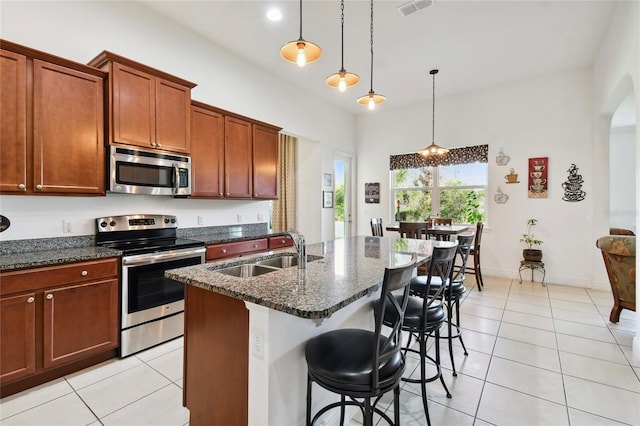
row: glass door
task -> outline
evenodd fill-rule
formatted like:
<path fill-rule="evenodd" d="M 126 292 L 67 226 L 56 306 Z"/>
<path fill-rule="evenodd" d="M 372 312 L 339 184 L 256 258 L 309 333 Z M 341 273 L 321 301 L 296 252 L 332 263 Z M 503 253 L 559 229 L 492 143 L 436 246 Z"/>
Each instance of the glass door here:
<path fill-rule="evenodd" d="M 335 177 L 334 188 L 334 197 L 335 201 L 334 216 L 335 226 L 334 224 L 335 239 L 339 239 L 352 236 L 352 186 L 351 182 L 352 176 L 352 158 L 349 154 L 341 153 L 336 153 L 334 161 L 334 173 Z"/>

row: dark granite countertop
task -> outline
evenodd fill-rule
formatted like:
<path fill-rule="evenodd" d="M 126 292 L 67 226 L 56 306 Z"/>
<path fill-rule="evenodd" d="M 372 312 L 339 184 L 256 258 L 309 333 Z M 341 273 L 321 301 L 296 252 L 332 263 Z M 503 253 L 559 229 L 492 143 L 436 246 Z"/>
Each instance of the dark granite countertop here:
<path fill-rule="evenodd" d="M 403 264 L 409 261 L 413 252 L 419 253 L 419 264 L 427 261 L 435 245 L 451 245 L 457 243 L 382 237 L 371 237 L 360 236 L 315 244 L 307 246 L 308 255 L 322 258 L 308 262 L 306 270 L 291 267 L 248 278 L 241 278 L 219 273 L 220 269 L 269 258 L 296 253 L 291 249 L 283 249 L 237 259 L 231 259 L 171 270 L 165 273 L 168 277 L 188 284 L 304 318 L 317 319 L 325 318 L 358 299 L 377 290 L 383 278 L 385 267 Z"/>
<path fill-rule="evenodd" d="M 0 271 L 4 271 L 30 268 L 82 261 L 87 261 L 112 257 L 117 257 L 121 255 L 121 251 L 101 247 L 91 246 L 85 247 L 63 248 L 56 249 L 44 250 L 27 251 L 9 254 L 3 254 L 0 257 Z"/>

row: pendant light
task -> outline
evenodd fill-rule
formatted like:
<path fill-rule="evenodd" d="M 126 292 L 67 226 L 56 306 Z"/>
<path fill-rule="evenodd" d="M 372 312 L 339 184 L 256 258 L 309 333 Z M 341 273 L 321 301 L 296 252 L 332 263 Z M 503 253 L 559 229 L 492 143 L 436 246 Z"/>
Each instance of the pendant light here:
<path fill-rule="evenodd" d="M 375 93 L 373 89 L 373 0 L 371 0 L 371 12 L 370 35 L 371 59 L 370 77 L 371 83 L 370 90 L 368 94 L 358 99 L 357 102 L 362 105 L 367 105 L 370 110 L 374 109 L 376 105 L 384 103 L 386 101 L 386 97 L 382 95 Z"/>
<path fill-rule="evenodd" d="M 436 144 L 435 143 L 435 76 L 439 70 L 435 69 L 430 71 L 430 73 L 433 77 L 433 89 L 432 112 L 432 143 L 428 146 L 417 152 L 426 157 L 437 155 L 438 156 L 446 154 L 449 150 Z"/>
<path fill-rule="evenodd" d="M 333 74 L 326 79 L 326 84 L 331 87 L 337 87 L 340 92 L 344 92 L 349 87 L 357 85 L 360 80 L 359 76 L 355 74 L 346 72 L 344 65 L 344 0 L 341 0 L 341 68 L 337 73 Z"/>
<path fill-rule="evenodd" d="M 322 54 L 321 48 L 315 44 L 304 40 L 302 36 L 302 0 L 300 0 L 300 4 L 299 8 L 300 14 L 300 35 L 298 40 L 292 41 L 286 44 L 281 48 L 280 53 L 283 59 L 289 62 L 296 63 L 299 67 L 303 67 L 308 63 L 312 63 L 318 60 Z"/>

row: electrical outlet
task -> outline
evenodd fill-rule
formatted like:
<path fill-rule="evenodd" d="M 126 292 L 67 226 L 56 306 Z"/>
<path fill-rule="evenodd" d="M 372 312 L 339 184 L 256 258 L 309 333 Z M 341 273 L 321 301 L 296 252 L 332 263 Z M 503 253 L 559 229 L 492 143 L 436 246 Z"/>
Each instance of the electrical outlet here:
<path fill-rule="evenodd" d="M 252 346 L 251 350 L 253 355 L 260 359 L 264 359 L 265 349 L 265 340 L 264 331 L 260 329 L 253 329 L 252 338 Z"/>
<path fill-rule="evenodd" d="M 237 217 L 237 221 L 238 223 L 242 223 L 242 215 L 238 214 Z"/>
<path fill-rule="evenodd" d="M 73 231 L 73 226 L 72 222 L 67 220 L 63 220 L 63 233 L 72 233 Z"/>
<path fill-rule="evenodd" d="M 264 215 L 259 213 L 257 216 L 257 221 L 260 222 L 264 222 Z"/>
<path fill-rule="evenodd" d="M 199 225 L 203 225 L 204 223 L 204 218 L 202 216 L 198 215 L 197 218 L 197 224 Z"/>

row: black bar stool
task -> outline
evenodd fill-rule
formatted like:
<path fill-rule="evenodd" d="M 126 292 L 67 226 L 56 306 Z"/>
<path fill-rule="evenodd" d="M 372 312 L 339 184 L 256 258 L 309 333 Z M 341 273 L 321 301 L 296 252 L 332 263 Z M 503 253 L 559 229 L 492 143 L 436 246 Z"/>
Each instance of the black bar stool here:
<path fill-rule="evenodd" d="M 310 426 L 324 413 L 332 408 L 341 407 L 340 425 L 344 424 L 346 405 L 356 405 L 362 410 L 365 426 L 373 426 L 373 413 L 377 413 L 391 425 L 399 425 L 399 403 L 400 381 L 405 369 L 405 356 L 402 352 L 401 341 L 401 327 L 409 298 L 409 283 L 418 258 L 414 252 L 410 262 L 405 265 L 385 269 L 380 298 L 374 305 L 375 331 L 356 329 L 342 329 L 326 332 L 309 340 L 306 346 L 305 353 L 308 371 L 306 425 Z M 313 382 L 330 391 L 341 395 L 340 401 L 325 406 L 312 418 L 312 386 Z M 394 422 L 381 410 L 375 407 L 382 396 L 392 389 L 394 393 Z M 391 326 L 391 332 L 386 336 L 382 335 L 383 320 L 390 312 L 399 320 Z M 362 403 L 356 399 L 363 399 Z"/>
<path fill-rule="evenodd" d="M 439 346 L 440 334 L 439 330 L 447 319 L 444 309 L 444 287 L 440 286 L 435 292 L 429 292 L 431 281 L 437 277 L 444 283 L 451 277 L 457 245 L 446 247 L 435 247 L 430 261 L 428 273 L 425 277 L 425 285 L 418 287 L 411 287 L 411 293 L 401 330 L 409 332 L 408 342 L 402 350 L 420 354 L 420 379 L 401 378 L 404 382 L 421 383 L 422 397 L 427 424 L 431 426 L 427 402 L 426 384 L 439 379 L 444 387 L 447 397 L 452 398 L 442 376 Z M 432 334 L 435 339 L 435 359 L 427 355 L 427 340 Z M 393 315 L 393 311 L 387 310 L 384 324 L 393 327 L 400 319 Z M 432 362 L 438 371 L 431 377 L 426 377 L 426 361 Z M 413 337 L 419 342 L 419 350 L 411 348 Z"/>

